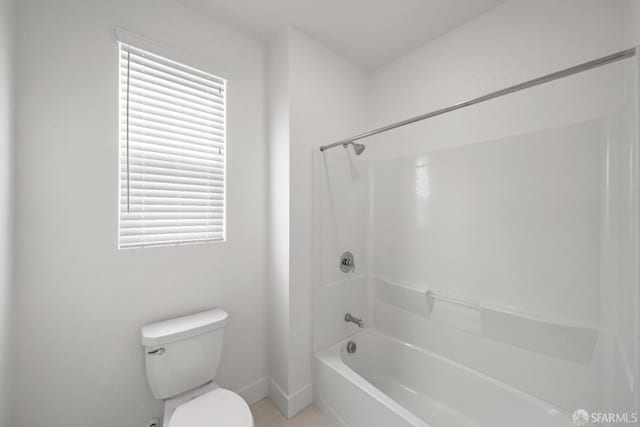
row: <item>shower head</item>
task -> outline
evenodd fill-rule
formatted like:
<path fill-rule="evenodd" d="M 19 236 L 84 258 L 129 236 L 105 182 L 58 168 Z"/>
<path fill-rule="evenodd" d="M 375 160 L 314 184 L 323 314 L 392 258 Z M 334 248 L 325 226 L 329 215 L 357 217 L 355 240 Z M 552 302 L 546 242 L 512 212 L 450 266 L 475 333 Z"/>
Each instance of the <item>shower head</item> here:
<path fill-rule="evenodd" d="M 347 145 L 352 145 L 354 150 L 355 154 L 359 156 L 360 155 L 365 151 L 366 147 L 364 144 L 361 144 L 351 141 L 342 145 L 346 148 L 345 149 L 349 146 Z"/>

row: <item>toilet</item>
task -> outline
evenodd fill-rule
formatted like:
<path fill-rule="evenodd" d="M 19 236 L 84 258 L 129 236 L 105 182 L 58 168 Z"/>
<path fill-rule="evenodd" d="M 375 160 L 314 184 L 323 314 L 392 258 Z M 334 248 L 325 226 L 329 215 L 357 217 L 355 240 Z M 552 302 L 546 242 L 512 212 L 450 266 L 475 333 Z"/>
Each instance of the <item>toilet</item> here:
<path fill-rule="evenodd" d="M 220 360 L 223 341 L 224 329 L 228 316 L 224 310 L 214 309 L 143 326 L 142 331 L 142 344 L 145 350 L 145 363 L 148 382 L 154 397 L 164 400 L 164 416 L 163 427 L 193 427 L 197 426 L 254 427 L 254 422 L 248 405 L 238 394 L 215 385 L 214 380 Z"/>

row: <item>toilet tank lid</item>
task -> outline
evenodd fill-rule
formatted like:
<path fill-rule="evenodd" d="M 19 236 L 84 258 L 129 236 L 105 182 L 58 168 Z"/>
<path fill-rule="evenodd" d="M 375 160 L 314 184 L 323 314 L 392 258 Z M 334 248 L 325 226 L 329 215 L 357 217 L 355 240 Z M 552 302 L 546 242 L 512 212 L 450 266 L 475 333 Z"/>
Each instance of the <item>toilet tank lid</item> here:
<path fill-rule="evenodd" d="M 228 315 L 224 310 L 218 309 L 213 309 L 185 316 L 162 321 L 144 326 L 142 328 L 142 345 L 146 347 L 153 347 L 184 339 L 205 333 L 225 326 Z"/>

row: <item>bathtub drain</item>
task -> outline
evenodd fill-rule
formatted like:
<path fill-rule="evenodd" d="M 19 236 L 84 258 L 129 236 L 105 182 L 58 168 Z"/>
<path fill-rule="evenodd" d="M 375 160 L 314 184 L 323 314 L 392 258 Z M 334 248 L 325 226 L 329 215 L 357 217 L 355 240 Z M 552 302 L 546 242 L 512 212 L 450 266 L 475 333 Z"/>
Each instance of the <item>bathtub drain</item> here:
<path fill-rule="evenodd" d="M 347 350 L 348 353 L 351 354 L 355 353 L 355 352 L 357 348 L 356 343 L 353 341 L 349 341 L 346 346 Z"/>

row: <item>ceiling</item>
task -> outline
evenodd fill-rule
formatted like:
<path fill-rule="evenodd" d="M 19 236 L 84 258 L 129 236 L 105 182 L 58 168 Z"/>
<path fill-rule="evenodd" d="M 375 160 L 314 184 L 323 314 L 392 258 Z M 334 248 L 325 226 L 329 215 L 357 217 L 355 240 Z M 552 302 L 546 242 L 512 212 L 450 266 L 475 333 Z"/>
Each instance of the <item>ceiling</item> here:
<path fill-rule="evenodd" d="M 367 70 L 375 69 L 411 51 L 505 1 L 501 0 L 180 0 L 186 3 L 244 30 L 264 40 L 271 40 L 276 33 L 290 25 L 294 26 Z"/>

